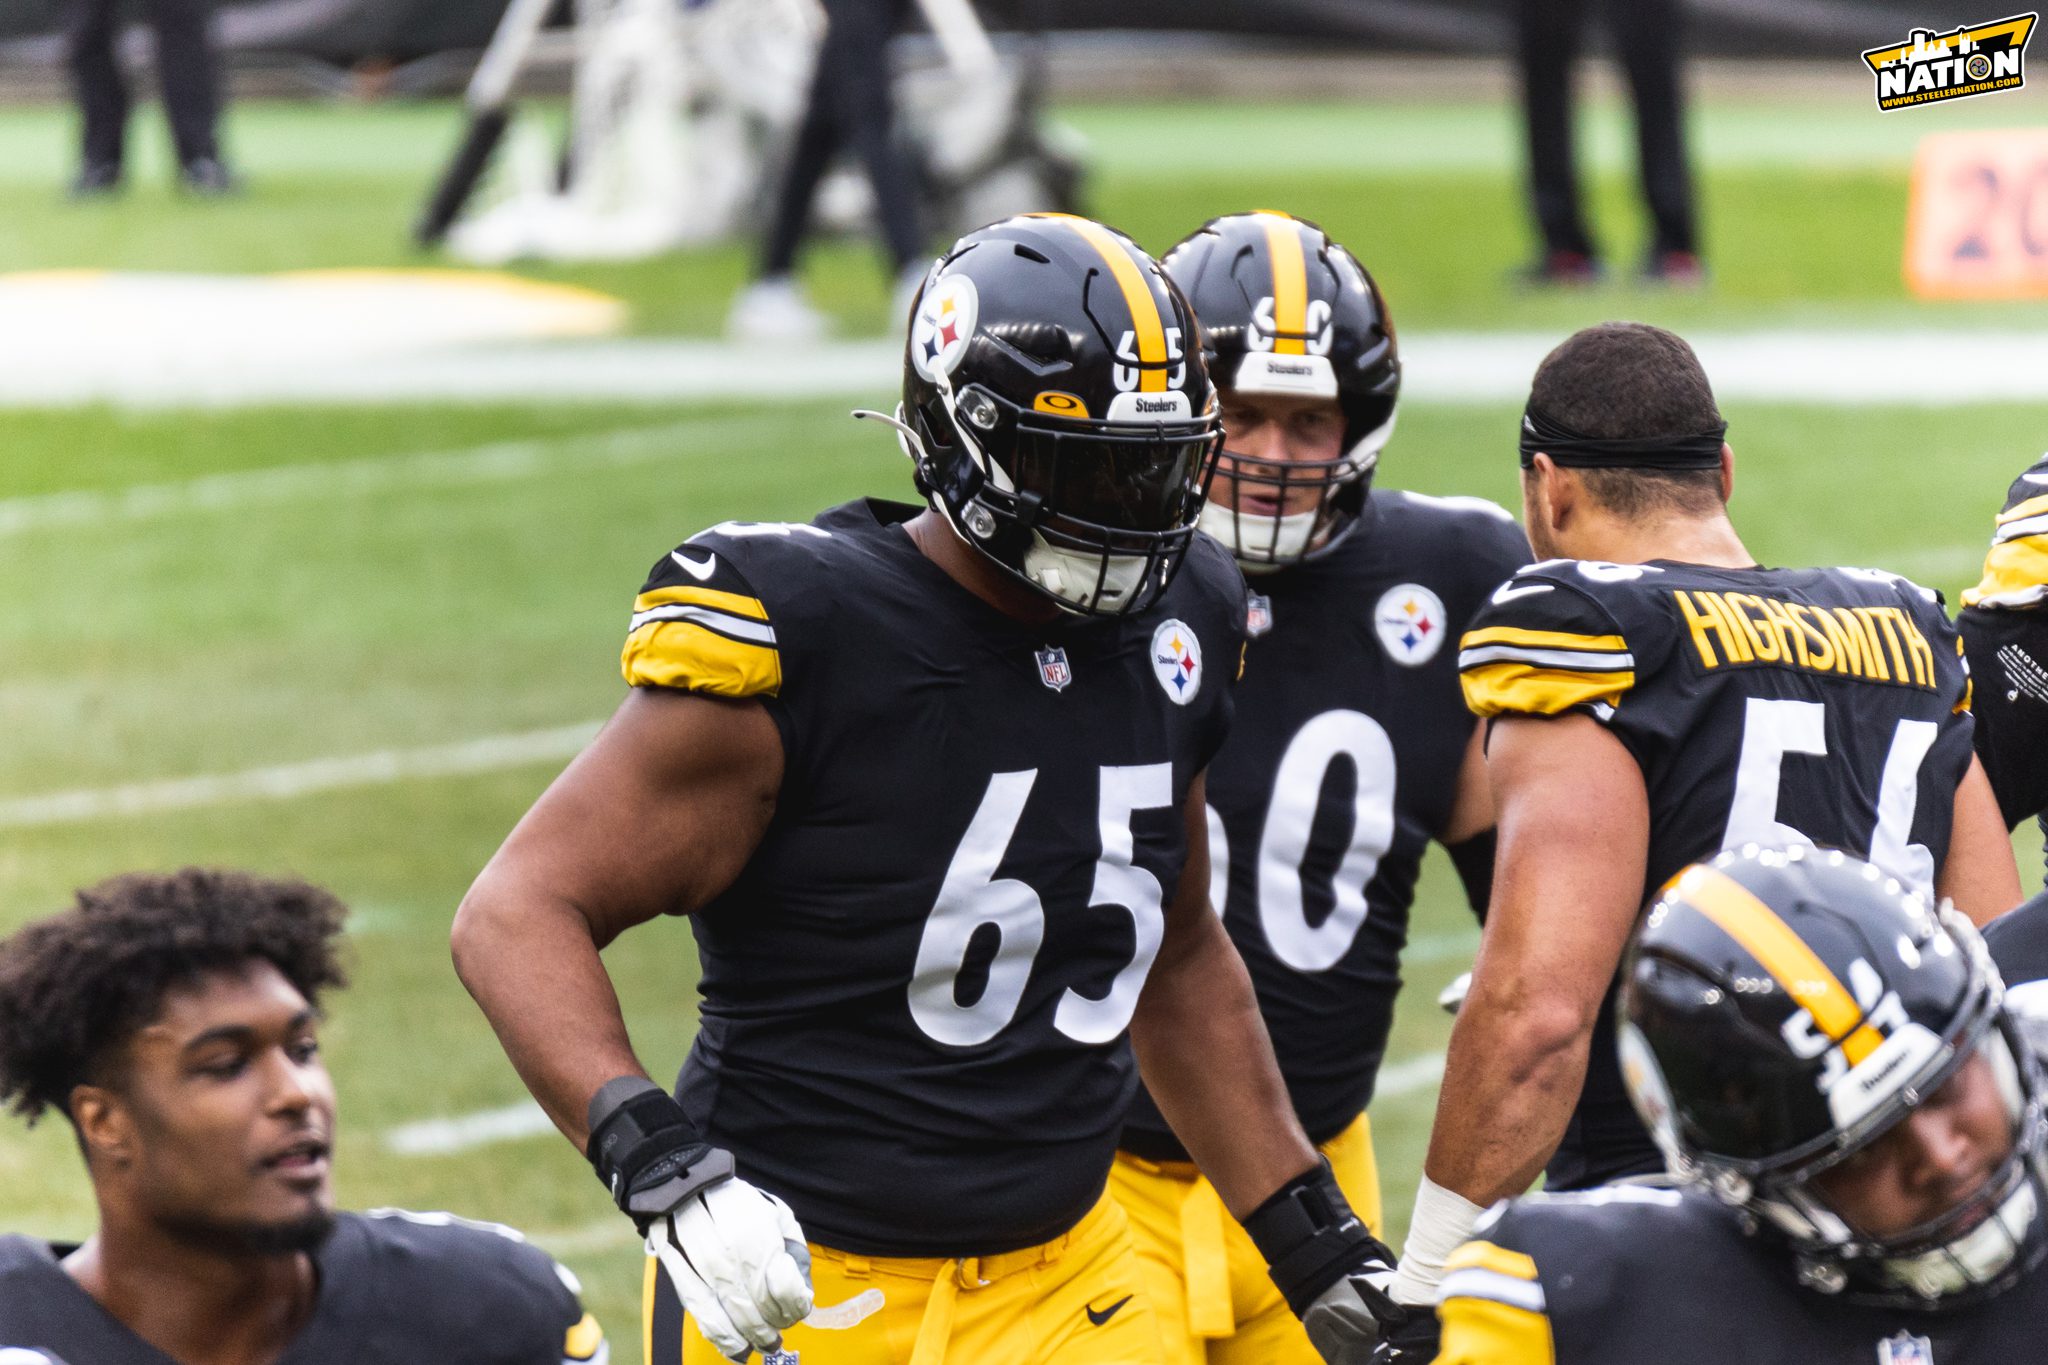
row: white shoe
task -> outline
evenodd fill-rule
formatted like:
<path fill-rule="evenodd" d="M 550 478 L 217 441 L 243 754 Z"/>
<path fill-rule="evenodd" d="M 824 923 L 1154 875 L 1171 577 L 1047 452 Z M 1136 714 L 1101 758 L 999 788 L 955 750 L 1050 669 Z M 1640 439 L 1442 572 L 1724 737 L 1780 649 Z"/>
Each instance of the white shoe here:
<path fill-rule="evenodd" d="M 736 340 L 761 343 L 798 344 L 820 341 L 828 331 L 828 319 L 809 303 L 794 280 L 786 276 L 759 280 L 745 287 L 735 298 L 728 315 L 726 329 L 729 336 Z"/>

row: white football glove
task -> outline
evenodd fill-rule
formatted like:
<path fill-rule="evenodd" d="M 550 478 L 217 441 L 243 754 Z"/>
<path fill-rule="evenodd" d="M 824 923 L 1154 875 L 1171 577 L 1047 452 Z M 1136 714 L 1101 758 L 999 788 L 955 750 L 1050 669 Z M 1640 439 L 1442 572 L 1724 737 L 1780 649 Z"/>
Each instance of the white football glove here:
<path fill-rule="evenodd" d="M 647 1251 L 660 1260 L 686 1311 L 713 1346 L 730 1359 L 743 1362 L 755 1349 L 765 1353 L 780 1348 L 782 1330 L 802 1321 L 813 1308 L 809 1253 L 801 1230 L 789 1207 L 782 1200 L 735 1177 L 700 1189 L 648 1227 Z"/>

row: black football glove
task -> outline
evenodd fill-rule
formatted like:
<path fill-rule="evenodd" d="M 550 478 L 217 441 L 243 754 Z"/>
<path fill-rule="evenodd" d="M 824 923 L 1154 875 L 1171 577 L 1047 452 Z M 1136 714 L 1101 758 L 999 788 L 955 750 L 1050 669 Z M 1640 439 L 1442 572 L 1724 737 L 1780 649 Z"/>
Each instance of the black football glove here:
<path fill-rule="evenodd" d="M 1410 1314 L 1385 1293 L 1396 1267 L 1393 1253 L 1372 1235 L 1347 1203 L 1326 1162 L 1320 1162 L 1282 1187 L 1243 1222 L 1246 1230 L 1267 1261 L 1270 1274 L 1327 1365 L 1368 1365 L 1378 1344 Z"/>
<path fill-rule="evenodd" d="M 620 1077 L 606 1084 L 591 1101 L 588 1157 L 615 1201 L 646 1237 L 647 1252 L 659 1260 L 689 1315 L 716 1348 L 735 1361 L 779 1349 L 782 1330 L 802 1320 L 813 1308 L 808 1248 L 793 1214 L 780 1199 L 737 1178 L 732 1154 L 706 1143 L 674 1098 L 643 1077 Z"/>
<path fill-rule="evenodd" d="M 1433 1307 L 1426 1305 L 1401 1305 L 1406 1315 L 1403 1321 L 1390 1327 L 1371 1358 L 1372 1365 L 1431 1365 L 1441 1352 L 1441 1323 Z"/>

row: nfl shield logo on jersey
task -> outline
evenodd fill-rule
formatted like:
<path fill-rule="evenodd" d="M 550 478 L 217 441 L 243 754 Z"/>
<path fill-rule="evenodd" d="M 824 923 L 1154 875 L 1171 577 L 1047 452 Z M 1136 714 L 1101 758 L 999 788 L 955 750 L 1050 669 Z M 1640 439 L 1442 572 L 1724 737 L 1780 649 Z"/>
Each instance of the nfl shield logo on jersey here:
<path fill-rule="evenodd" d="M 1057 692 L 1062 690 L 1072 682 L 1072 675 L 1067 655 L 1062 647 L 1049 647 L 1034 652 L 1043 684 Z"/>
<path fill-rule="evenodd" d="M 1420 666 L 1438 653 L 1446 633 L 1447 616 L 1440 598 L 1428 588 L 1417 583 L 1395 585 L 1381 596 L 1374 610 L 1375 629 L 1384 648 L 1395 662 L 1410 667 Z"/>
<path fill-rule="evenodd" d="M 1176 619 L 1169 619 L 1158 627 L 1152 639 L 1151 657 L 1155 673 L 1163 689 L 1176 705 L 1187 705 L 1199 691 L 1202 679 L 1202 661 L 1199 641 L 1189 627 Z"/>
<path fill-rule="evenodd" d="M 1257 638 L 1270 631 L 1273 624 L 1273 620 L 1270 598 L 1253 592 L 1248 594 L 1246 626 L 1248 637 Z"/>
<path fill-rule="evenodd" d="M 1878 1365 L 1934 1365 L 1930 1339 L 1910 1335 L 1902 1330 L 1894 1336 L 1878 1344 Z"/>

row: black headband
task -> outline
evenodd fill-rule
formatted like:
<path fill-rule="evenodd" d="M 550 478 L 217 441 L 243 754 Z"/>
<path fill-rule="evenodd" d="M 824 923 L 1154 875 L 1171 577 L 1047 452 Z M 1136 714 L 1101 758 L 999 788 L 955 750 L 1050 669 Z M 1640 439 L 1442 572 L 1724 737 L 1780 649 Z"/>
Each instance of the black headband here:
<path fill-rule="evenodd" d="M 1525 408 L 1520 432 L 1520 465 L 1527 470 L 1538 450 L 1549 455 L 1556 465 L 1570 467 L 1648 468 L 1677 470 L 1717 468 L 1727 426 L 1725 420 L 1700 433 L 1615 439 L 1589 438 L 1557 423 L 1530 406 Z"/>

